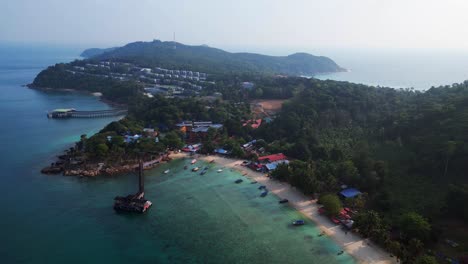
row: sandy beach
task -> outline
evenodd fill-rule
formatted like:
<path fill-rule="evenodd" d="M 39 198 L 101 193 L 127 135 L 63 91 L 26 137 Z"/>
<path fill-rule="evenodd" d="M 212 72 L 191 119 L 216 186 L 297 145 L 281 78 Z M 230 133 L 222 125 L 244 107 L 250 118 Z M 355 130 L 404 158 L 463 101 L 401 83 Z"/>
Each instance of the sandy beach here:
<path fill-rule="evenodd" d="M 356 258 L 359 263 L 375 263 L 380 264 L 397 263 L 395 258 L 390 257 L 390 254 L 386 252 L 368 240 L 361 237 L 351 232 L 345 233 L 341 226 L 333 224 L 329 219 L 323 216 L 318 213 L 318 206 L 316 201 L 304 195 L 300 191 L 286 183 L 270 179 L 262 173 L 256 172 L 246 167 L 240 165 L 242 160 L 231 159 L 217 156 L 205 156 L 197 155 L 197 159 L 203 160 L 209 162 L 213 160 L 216 164 L 222 168 L 227 169 L 237 170 L 247 177 L 267 187 L 269 191 L 281 198 L 288 199 L 290 206 L 294 207 L 306 217 L 315 222 L 322 231 L 340 245 L 349 254 Z M 188 157 L 185 153 L 179 153 L 177 154 L 171 154 L 171 158 L 177 158 Z"/>

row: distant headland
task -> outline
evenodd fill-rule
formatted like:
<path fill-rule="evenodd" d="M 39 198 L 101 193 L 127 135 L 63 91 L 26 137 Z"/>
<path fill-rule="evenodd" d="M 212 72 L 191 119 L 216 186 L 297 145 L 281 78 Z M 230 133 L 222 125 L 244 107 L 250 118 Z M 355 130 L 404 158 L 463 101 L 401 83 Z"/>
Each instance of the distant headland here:
<path fill-rule="evenodd" d="M 115 59 L 126 60 L 151 67 L 160 66 L 170 68 L 187 68 L 194 71 L 214 72 L 250 72 L 291 75 L 295 76 L 306 75 L 312 75 L 345 71 L 345 69 L 336 64 L 332 59 L 322 56 L 317 56 L 306 53 L 296 53 L 286 56 L 271 56 L 253 53 L 232 53 L 205 45 L 193 46 L 171 41 L 165 41 L 155 40 L 151 42 L 133 42 L 121 47 L 117 47 L 101 49 L 95 48 L 88 49 L 82 52 L 80 56 L 88 59 L 103 60 Z"/>

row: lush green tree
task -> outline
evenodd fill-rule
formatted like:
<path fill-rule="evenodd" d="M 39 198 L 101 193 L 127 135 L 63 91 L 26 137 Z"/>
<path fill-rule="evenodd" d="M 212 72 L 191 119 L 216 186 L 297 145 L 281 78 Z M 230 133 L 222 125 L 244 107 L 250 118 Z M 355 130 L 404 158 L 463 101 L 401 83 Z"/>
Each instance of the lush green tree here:
<path fill-rule="evenodd" d="M 101 158 L 106 157 L 107 153 L 108 153 L 109 149 L 107 145 L 103 143 L 101 143 L 96 146 L 96 155 Z"/>
<path fill-rule="evenodd" d="M 291 173 L 290 168 L 288 164 L 279 164 L 275 170 L 271 172 L 271 176 L 275 179 L 281 180 L 283 181 L 288 179 Z"/>
<path fill-rule="evenodd" d="M 346 183 L 349 184 L 355 184 L 357 183 L 359 179 L 358 177 L 359 173 L 353 162 L 351 160 L 347 160 L 345 161 L 340 163 L 338 167 L 338 174 L 341 180 Z"/>
<path fill-rule="evenodd" d="M 170 148 L 174 149 L 178 149 L 182 148 L 184 144 L 179 133 L 175 131 L 171 131 L 166 134 L 163 140 L 164 144 Z"/>
<path fill-rule="evenodd" d="M 332 216 L 336 216 L 341 212 L 342 208 L 342 204 L 337 195 L 333 194 L 326 194 L 320 197 L 320 202 L 324 207 L 328 215 Z"/>
<path fill-rule="evenodd" d="M 404 254 L 404 250 L 400 242 L 394 240 L 390 240 L 386 242 L 386 247 L 390 252 L 391 253 L 397 257 L 397 259 L 401 259 L 405 257 Z"/>
<path fill-rule="evenodd" d="M 416 238 L 422 241 L 426 241 L 429 237 L 430 232 L 431 230 L 431 226 L 424 217 L 414 212 L 408 212 L 410 213 L 403 214 L 400 220 L 399 226 L 405 236 L 409 238 Z"/>
<path fill-rule="evenodd" d="M 359 212 L 354 218 L 355 221 L 353 226 L 359 230 L 359 232 L 365 236 L 372 236 L 376 233 L 379 233 L 386 230 L 387 229 L 380 215 L 375 211 L 370 210 L 370 211 Z"/>
<path fill-rule="evenodd" d="M 231 155 L 235 157 L 244 157 L 245 154 L 243 150 L 240 146 L 241 145 L 235 145 L 232 149 L 231 151 Z"/>
<path fill-rule="evenodd" d="M 113 136 L 112 136 L 111 140 L 111 144 L 116 146 L 123 147 L 125 144 L 124 137 L 116 135 L 115 135 Z"/>

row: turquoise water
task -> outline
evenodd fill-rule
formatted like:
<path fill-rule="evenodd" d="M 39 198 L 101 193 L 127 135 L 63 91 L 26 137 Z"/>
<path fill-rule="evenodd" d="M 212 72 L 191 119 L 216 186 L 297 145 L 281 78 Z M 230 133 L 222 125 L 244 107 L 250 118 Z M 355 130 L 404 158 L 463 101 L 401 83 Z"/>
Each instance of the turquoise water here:
<path fill-rule="evenodd" d="M 80 109 L 107 109 L 107 105 L 90 96 L 67 93 L 44 93 L 20 86 L 30 82 L 41 69 L 56 62 L 73 60 L 73 50 L 56 53 L 49 51 L 42 55 L 43 50 L 18 50 L 6 52 L 0 48 L 0 68 L 0 122 L 3 126 L 0 130 L 1 147 L 0 166 L 1 176 L 0 192 L 5 198 L 0 211 L 0 225 L 2 229 L 0 252 L 0 263 L 11 263 L 355 263 L 349 255 L 335 256 L 341 249 L 329 238 L 317 236 L 319 231 L 311 221 L 304 227 L 293 228 L 288 225 L 292 220 L 303 217 L 289 207 L 277 203 L 277 198 L 271 195 L 259 199 L 257 186 L 248 183 L 234 184 L 234 180 L 242 176 L 235 172 L 216 173 L 214 168 L 203 176 L 182 169 L 184 161 L 180 160 L 165 164 L 145 174 L 147 197 L 155 203 L 148 213 L 143 215 L 116 214 L 112 209 L 113 197 L 135 192 L 137 187 L 137 178 L 131 174 L 114 177 L 85 178 L 43 175 L 39 173 L 40 169 L 54 160 L 54 156 L 72 144 L 83 133 L 92 134 L 114 119 L 83 119 L 55 120 L 46 118 L 44 111 L 61 107 L 74 107 Z M 172 171 L 166 175 L 161 172 L 168 168 Z"/>
<path fill-rule="evenodd" d="M 349 255 L 336 256 L 336 252 L 343 250 L 327 237 L 319 237 L 320 230 L 311 222 L 307 220 L 307 225 L 299 227 L 289 225 L 293 219 L 306 219 L 290 206 L 278 204 L 279 198 L 271 194 L 261 199 L 257 184 L 253 184 L 236 171 L 225 170 L 221 173 L 215 172 L 219 168 L 215 164 L 197 163 L 196 166 L 211 166 L 205 176 L 183 169 L 183 165 L 188 164 L 190 160 L 175 160 L 156 169 L 147 176 L 147 197 L 156 203 L 147 216 L 156 228 L 151 231 L 162 241 L 169 252 L 184 252 L 185 254 L 169 254 L 167 260 L 183 263 L 355 263 Z M 233 182 L 241 177 L 245 181 L 237 185 Z M 166 175 L 162 173 L 166 169 L 170 169 L 170 173 Z"/>

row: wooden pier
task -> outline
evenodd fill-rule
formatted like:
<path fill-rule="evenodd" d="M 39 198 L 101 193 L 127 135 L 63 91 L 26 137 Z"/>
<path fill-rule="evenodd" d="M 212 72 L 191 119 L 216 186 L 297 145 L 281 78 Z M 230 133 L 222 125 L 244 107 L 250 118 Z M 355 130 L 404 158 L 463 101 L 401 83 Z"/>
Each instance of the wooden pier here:
<path fill-rule="evenodd" d="M 78 111 L 74 109 L 57 109 L 55 110 L 47 113 L 47 117 L 50 118 L 98 118 L 105 117 L 120 116 L 125 115 L 129 112 L 128 111 L 127 109 L 112 109 L 108 110 L 86 111 Z"/>

